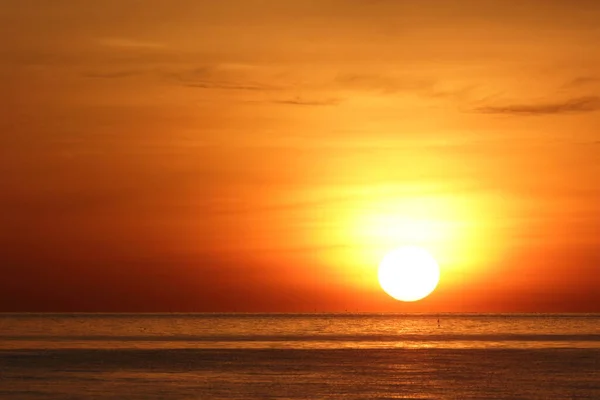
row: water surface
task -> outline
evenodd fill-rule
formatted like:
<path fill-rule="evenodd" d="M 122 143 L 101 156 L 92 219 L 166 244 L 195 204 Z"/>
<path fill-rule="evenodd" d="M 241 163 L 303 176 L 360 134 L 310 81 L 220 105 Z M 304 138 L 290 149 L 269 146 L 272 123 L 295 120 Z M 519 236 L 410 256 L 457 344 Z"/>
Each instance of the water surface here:
<path fill-rule="evenodd" d="M 49 398 L 274 399 L 322 399 L 327 398 L 360 399 L 420 398 L 439 399 L 539 399 L 600 398 L 600 314 L 559 315 L 538 314 L 534 315 L 452 314 L 433 315 L 389 314 L 4 314 L 0 316 L 0 397 L 10 399 Z"/>

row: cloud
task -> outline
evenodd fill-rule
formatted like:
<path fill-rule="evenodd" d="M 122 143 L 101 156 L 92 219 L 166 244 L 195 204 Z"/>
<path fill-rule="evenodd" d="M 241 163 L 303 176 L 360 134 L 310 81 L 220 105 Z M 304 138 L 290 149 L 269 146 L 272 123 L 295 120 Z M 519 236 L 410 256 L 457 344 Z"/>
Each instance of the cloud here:
<path fill-rule="evenodd" d="M 251 74 L 252 67 L 241 68 L 240 66 L 228 64 L 230 65 L 214 65 L 204 66 L 184 71 L 172 73 L 166 73 L 165 77 L 170 80 L 175 81 L 186 87 L 205 89 L 237 90 L 256 91 L 269 91 L 282 89 L 281 87 L 267 83 L 263 83 Z"/>
<path fill-rule="evenodd" d="M 585 76 L 583 77 L 579 77 L 572 80 L 566 84 L 565 83 L 565 87 L 571 88 L 585 86 L 592 85 L 598 83 L 600 83 L 600 78 L 589 76 Z"/>
<path fill-rule="evenodd" d="M 418 91 L 429 90 L 434 87 L 435 82 L 430 80 L 416 79 L 400 79 L 395 77 L 373 74 L 343 74 L 335 77 L 335 82 L 343 87 L 356 89 L 377 91 L 385 93 L 391 93 L 405 91 Z"/>
<path fill-rule="evenodd" d="M 163 48 L 166 46 L 162 43 L 149 41 L 140 40 L 129 38 L 120 38 L 102 38 L 97 41 L 102 46 L 115 48 L 128 49 L 156 49 Z"/>
<path fill-rule="evenodd" d="M 87 72 L 83 74 L 84 77 L 102 79 L 119 79 L 143 76 L 143 75 L 170 83 L 190 88 L 205 89 L 235 90 L 254 91 L 270 91 L 284 89 L 282 87 L 262 82 L 249 72 L 252 68 L 231 64 L 226 65 L 214 65 L 176 71 L 165 69 L 160 67 L 148 69 L 144 68 L 111 69 Z"/>
<path fill-rule="evenodd" d="M 83 75 L 88 78 L 109 79 L 113 79 L 126 78 L 130 77 L 143 75 L 146 71 L 138 70 L 116 70 L 118 71 L 100 72 L 90 72 Z"/>
<path fill-rule="evenodd" d="M 477 85 L 465 85 L 464 82 L 442 81 L 435 79 L 416 76 L 400 76 L 376 74 L 358 74 L 340 74 L 335 78 L 334 83 L 343 89 L 351 89 L 377 92 L 385 94 L 410 93 L 427 98 L 447 99 L 464 98 L 470 95 L 477 87 Z"/>
<path fill-rule="evenodd" d="M 600 97 L 594 96 L 575 98 L 560 102 L 531 104 L 512 104 L 497 106 L 487 106 L 474 109 L 476 112 L 484 114 L 498 114 L 522 116 L 553 115 L 592 112 L 600 110 Z"/>
<path fill-rule="evenodd" d="M 215 82 L 206 81 L 202 82 L 188 83 L 183 86 L 202 89 L 211 89 L 234 90 L 260 91 L 271 90 L 275 90 L 278 88 L 271 86 L 259 84 L 247 84 L 228 82 Z"/>
<path fill-rule="evenodd" d="M 295 105 L 306 106 L 324 106 L 337 105 L 342 101 L 339 99 L 335 99 L 311 100 L 302 99 L 298 97 L 299 98 L 284 100 L 275 100 L 270 103 L 279 104 Z"/>

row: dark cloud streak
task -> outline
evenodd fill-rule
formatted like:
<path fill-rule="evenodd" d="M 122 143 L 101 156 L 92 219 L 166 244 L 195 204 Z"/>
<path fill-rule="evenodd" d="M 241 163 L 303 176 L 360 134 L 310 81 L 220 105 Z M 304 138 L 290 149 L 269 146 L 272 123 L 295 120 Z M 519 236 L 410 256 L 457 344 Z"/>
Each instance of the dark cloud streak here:
<path fill-rule="evenodd" d="M 105 79 L 116 79 L 134 77 L 139 76 L 145 74 L 145 71 L 137 70 L 121 70 L 123 71 L 103 72 L 90 72 L 83 75 L 88 78 Z"/>
<path fill-rule="evenodd" d="M 335 99 L 313 100 L 305 100 L 298 98 L 294 99 L 284 100 L 275 100 L 270 103 L 277 104 L 293 105 L 304 106 L 329 106 L 336 105 L 340 104 L 341 100 L 339 99 Z"/>
<path fill-rule="evenodd" d="M 529 116 L 552 115 L 580 113 L 592 112 L 600 110 L 600 97 L 594 96 L 588 96 L 568 100 L 561 102 L 530 104 L 513 104 L 498 106 L 487 106 L 474 109 L 476 112 L 484 114 L 497 114 L 521 116 Z"/>
<path fill-rule="evenodd" d="M 565 87 L 570 88 L 586 86 L 595 84 L 600 83 L 600 78 L 595 77 L 591 76 L 585 76 L 581 77 L 578 77 L 569 82 L 565 85 Z"/>
<path fill-rule="evenodd" d="M 210 89 L 233 90 L 258 91 L 265 91 L 276 90 L 279 88 L 258 84 L 245 84 L 217 82 L 211 82 L 207 81 L 207 82 L 188 83 L 184 85 L 186 87 L 202 89 Z"/>

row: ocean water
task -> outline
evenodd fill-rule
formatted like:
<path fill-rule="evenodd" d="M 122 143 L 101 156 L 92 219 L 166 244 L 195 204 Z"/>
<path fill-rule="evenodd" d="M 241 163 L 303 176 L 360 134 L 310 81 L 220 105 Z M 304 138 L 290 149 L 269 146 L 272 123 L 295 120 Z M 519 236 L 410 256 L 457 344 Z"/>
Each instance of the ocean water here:
<path fill-rule="evenodd" d="M 0 314 L 0 399 L 367 399 L 600 399 L 600 314 L 555 315 L 551 314 L 518 315 L 460 314 L 422 315 L 404 314 Z"/>

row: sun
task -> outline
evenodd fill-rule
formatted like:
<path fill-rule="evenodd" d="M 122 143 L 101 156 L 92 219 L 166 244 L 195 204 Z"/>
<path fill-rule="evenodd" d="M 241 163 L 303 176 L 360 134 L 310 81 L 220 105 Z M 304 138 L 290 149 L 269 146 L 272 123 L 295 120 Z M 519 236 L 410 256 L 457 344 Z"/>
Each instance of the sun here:
<path fill-rule="evenodd" d="M 394 250 L 388 253 L 383 259 L 379 266 L 378 276 L 379 282 L 383 290 L 392 297 L 398 300 L 408 302 L 420 300 L 424 298 L 433 292 L 439 282 L 440 274 L 439 266 L 431 254 L 421 247 L 411 246 L 406 246 Z"/>

